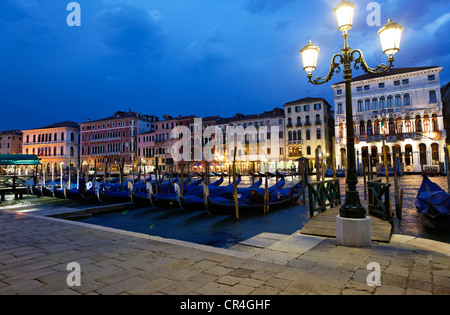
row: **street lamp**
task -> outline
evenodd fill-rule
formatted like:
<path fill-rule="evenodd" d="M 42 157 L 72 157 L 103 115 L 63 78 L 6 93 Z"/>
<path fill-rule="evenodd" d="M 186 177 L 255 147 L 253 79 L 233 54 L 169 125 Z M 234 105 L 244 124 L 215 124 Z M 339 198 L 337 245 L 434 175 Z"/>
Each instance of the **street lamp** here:
<path fill-rule="evenodd" d="M 348 163 L 347 176 L 347 181 L 348 189 L 345 196 L 345 201 L 340 210 L 340 216 L 343 218 L 355 219 L 366 218 L 366 211 L 360 202 L 359 195 L 356 188 L 358 182 L 356 170 L 355 139 L 353 123 L 352 95 L 351 91 L 352 73 L 351 64 L 354 63 L 354 69 L 358 71 L 361 67 L 366 73 L 379 74 L 386 72 L 393 67 L 394 55 L 399 51 L 401 36 L 403 28 L 390 20 L 379 32 L 383 53 L 387 55 L 388 59 L 389 65 L 381 64 L 374 68 L 368 66 L 361 50 L 350 48 L 348 44 L 349 31 L 353 25 L 354 4 L 344 0 L 334 9 L 337 18 L 339 30 L 343 33 L 344 42 L 345 44 L 343 49 L 332 57 L 332 61 L 328 75 L 324 78 L 320 77 L 313 78 L 312 72 L 316 69 L 317 61 L 320 50 L 317 46 L 312 44 L 311 41 L 300 51 L 302 56 L 304 70 L 306 71 L 309 82 L 315 85 L 319 85 L 329 82 L 335 73 L 340 73 L 342 64 L 345 83 L 346 107 L 347 143 L 347 159 Z"/>

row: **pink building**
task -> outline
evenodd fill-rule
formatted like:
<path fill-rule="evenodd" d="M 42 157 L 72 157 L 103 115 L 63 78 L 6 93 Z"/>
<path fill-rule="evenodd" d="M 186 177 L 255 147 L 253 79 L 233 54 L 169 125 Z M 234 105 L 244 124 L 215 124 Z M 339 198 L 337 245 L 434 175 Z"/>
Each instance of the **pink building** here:
<path fill-rule="evenodd" d="M 113 171 L 119 171 L 118 165 L 123 159 L 126 165 L 125 172 L 131 171 L 131 165 L 137 162 L 137 135 L 141 133 L 152 131 L 158 118 L 154 116 L 144 115 L 130 111 L 127 112 L 119 111 L 112 116 L 93 121 L 88 121 L 80 124 L 81 128 L 81 159 L 83 166 L 89 165 L 91 170 L 97 162 L 97 171 L 103 171 L 106 163 L 113 165 Z"/>
<path fill-rule="evenodd" d="M 156 159 L 158 159 L 158 163 L 162 168 L 162 170 L 168 170 L 167 166 L 173 163 L 171 151 L 172 147 L 178 140 L 172 136 L 172 129 L 178 126 L 185 126 L 189 128 L 194 122 L 195 116 L 179 116 L 174 118 L 166 114 L 163 121 L 155 122 L 154 129 L 148 132 L 140 133 L 137 138 L 137 155 L 141 162 L 151 166 L 151 171 L 156 164 Z"/>
<path fill-rule="evenodd" d="M 11 131 L 6 131 L 0 132 L 0 154 L 21 154 L 22 152 L 22 139 L 23 133 L 19 130 L 9 130 Z"/>

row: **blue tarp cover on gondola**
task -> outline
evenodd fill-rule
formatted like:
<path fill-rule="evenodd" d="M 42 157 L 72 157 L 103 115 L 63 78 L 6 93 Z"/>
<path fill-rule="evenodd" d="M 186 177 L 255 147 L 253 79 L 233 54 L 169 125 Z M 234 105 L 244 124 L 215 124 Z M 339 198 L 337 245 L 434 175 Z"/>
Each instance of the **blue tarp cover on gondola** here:
<path fill-rule="evenodd" d="M 416 208 L 420 214 L 427 214 L 431 216 L 440 216 L 438 215 L 449 216 L 450 214 L 450 194 L 446 193 L 440 186 L 434 183 L 426 177 L 424 177 L 423 181 L 418 193 L 416 200 Z"/>

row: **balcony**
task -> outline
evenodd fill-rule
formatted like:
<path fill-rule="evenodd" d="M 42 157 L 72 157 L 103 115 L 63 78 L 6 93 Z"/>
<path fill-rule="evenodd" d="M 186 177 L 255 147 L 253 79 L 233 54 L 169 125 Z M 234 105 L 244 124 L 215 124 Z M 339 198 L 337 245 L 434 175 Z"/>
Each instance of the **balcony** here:
<path fill-rule="evenodd" d="M 288 145 L 301 145 L 303 144 L 303 140 L 288 140 Z"/>
<path fill-rule="evenodd" d="M 316 120 L 315 123 L 316 127 L 317 125 L 321 125 L 322 123 L 322 121 L 320 120 Z"/>
<path fill-rule="evenodd" d="M 291 123 L 289 123 L 285 126 L 288 128 L 293 128 L 293 124 Z"/>
<path fill-rule="evenodd" d="M 311 122 L 310 121 L 306 121 L 304 125 L 307 126 L 311 126 Z"/>
<path fill-rule="evenodd" d="M 304 125 L 302 123 L 298 123 L 294 126 L 298 127 L 302 127 Z"/>

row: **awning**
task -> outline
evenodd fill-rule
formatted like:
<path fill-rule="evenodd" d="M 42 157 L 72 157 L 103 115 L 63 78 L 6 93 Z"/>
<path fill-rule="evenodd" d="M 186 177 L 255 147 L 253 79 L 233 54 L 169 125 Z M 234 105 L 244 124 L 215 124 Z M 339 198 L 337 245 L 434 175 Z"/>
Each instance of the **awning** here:
<path fill-rule="evenodd" d="M 7 154 L 5 155 L 0 155 L 0 165 L 6 166 L 11 165 L 41 165 L 39 158 L 35 155 L 11 154 Z"/>

